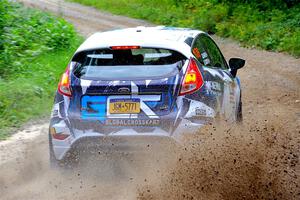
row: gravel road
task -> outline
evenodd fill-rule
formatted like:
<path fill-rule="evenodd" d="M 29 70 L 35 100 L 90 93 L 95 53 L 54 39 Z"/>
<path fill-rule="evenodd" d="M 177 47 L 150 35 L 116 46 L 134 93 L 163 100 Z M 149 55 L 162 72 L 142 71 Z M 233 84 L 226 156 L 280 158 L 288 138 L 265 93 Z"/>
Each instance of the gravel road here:
<path fill-rule="evenodd" d="M 169 171 L 163 173 L 159 171 L 149 179 L 142 177 L 135 177 L 134 159 L 123 159 L 127 156 L 118 158 L 118 164 L 104 157 L 106 165 L 102 166 L 96 166 L 97 170 L 77 173 L 66 176 L 62 173 L 49 170 L 48 163 L 47 122 L 40 121 L 27 126 L 8 140 L 0 142 L 0 199 L 146 199 L 292 199 L 300 199 L 300 167 L 299 163 L 300 149 L 300 60 L 285 54 L 244 48 L 234 41 L 215 37 L 226 57 L 241 57 L 247 60 L 246 67 L 239 72 L 242 81 L 243 93 L 244 125 L 232 127 L 226 125 L 212 125 L 192 136 L 187 136 L 185 148 L 180 152 L 178 160 Z M 74 24 L 77 30 L 85 36 L 89 35 L 95 32 L 117 28 L 152 25 L 146 22 L 121 16 L 112 15 L 89 7 L 57 0 L 19 0 L 27 6 L 37 8 L 61 15 L 66 19 Z M 144 166 L 155 167 L 148 163 Z"/>

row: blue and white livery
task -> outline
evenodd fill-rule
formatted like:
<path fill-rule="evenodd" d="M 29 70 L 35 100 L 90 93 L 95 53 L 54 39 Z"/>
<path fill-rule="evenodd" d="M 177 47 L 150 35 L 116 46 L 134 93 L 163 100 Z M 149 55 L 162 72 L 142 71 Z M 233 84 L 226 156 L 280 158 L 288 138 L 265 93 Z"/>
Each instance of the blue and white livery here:
<path fill-rule="evenodd" d="M 87 148 L 97 148 L 104 151 L 111 148 L 126 151 L 137 146 L 141 147 L 155 140 L 155 145 L 159 145 L 160 141 L 167 140 L 176 143 L 184 132 L 190 132 L 217 118 L 233 122 L 242 120 L 241 88 L 239 79 L 236 75 L 238 69 L 244 66 L 245 60 L 238 58 L 231 58 L 228 64 L 213 39 L 206 33 L 196 30 L 158 26 L 160 27 L 140 27 L 96 33 L 86 40 L 76 51 L 60 81 L 56 95 L 52 113 L 49 131 L 50 157 L 52 163 L 63 162 L 80 147 Z"/>

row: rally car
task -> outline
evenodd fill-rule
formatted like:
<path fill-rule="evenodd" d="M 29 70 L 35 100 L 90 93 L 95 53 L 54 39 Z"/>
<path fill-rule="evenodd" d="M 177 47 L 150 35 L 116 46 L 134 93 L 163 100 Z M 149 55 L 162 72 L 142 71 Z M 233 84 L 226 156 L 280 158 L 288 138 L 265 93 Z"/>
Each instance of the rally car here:
<path fill-rule="evenodd" d="M 51 163 L 60 163 L 64 161 L 80 148 L 87 149 L 126 151 L 138 148 L 143 148 L 145 144 L 161 145 L 166 140 L 176 143 L 181 134 L 185 133 L 187 129 L 194 130 L 217 118 L 233 122 L 242 121 L 242 108 L 240 79 L 236 76 L 237 70 L 245 65 L 245 60 L 238 58 L 231 58 L 228 65 L 215 41 L 206 33 L 198 30 L 158 26 L 160 27 L 144 27 L 130 28 L 97 33 L 88 38 L 77 50 L 68 65 L 60 80 L 56 94 L 49 129 L 49 139 L 50 159 Z"/>

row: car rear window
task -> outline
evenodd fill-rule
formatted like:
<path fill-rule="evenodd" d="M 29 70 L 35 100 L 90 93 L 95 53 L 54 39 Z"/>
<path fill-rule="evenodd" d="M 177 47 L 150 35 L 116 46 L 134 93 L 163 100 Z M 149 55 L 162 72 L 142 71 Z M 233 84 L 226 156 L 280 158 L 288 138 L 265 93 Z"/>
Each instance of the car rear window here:
<path fill-rule="evenodd" d="M 108 80 L 114 79 L 123 80 L 137 78 L 144 79 L 149 77 L 153 78 L 154 77 L 170 76 L 177 73 L 183 65 L 186 59 L 183 55 L 178 52 L 172 50 L 155 48 L 141 48 L 137 49 L 116 50 L 108 49 L 99 49 L 80 52 L 73 57 L 72 61 L 76 63 L 74 73 L 78 78 L 87 79 L 99 79 Z"/>

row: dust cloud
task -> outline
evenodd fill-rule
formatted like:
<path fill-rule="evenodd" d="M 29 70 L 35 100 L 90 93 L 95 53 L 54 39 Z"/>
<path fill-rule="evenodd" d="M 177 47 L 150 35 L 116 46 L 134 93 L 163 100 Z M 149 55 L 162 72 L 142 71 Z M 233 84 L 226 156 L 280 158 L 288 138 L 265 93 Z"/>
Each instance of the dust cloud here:
<path fill-rule="evenodd" d="M 292 124 L 286 129 L 286 120 L 278 118 L 253 121 L 239 125 L 220 123 L 209 124 L 194 134 L 187 134 L 182 138 L 183 146 L 163 151 L 152 149 L 147 152 L 138 154 L 125 153 L 121 154 L 101 153 L 85 158 L 79 167 L 72 169 L 49 169 L 46 141 L 40 138 L 31 144 L 24 150 L 25 156 L 14 161 L 3 164 L 0 171 L 1 198 L 10 200 L 19 199 L 99 199 L 117 200 L 122 199 L 128 200 L 135 199 L 143 200 L 166 199 L 182 200 L 189 199 L 267 199 L 300 199 L 299 180 L 299 136 L 299 124 Z"/>
<path fill-rule="evenodd" d="M 226 200 L 235 199 L 300 199 L 299 177 L 300 173 L 299 160 L 299 149 L 300 145 L 299 134 L 299 124 L 290 125 L 290 127 L 286 127 L 287 121 L 280 119 L 253 121 L 249 124 L 239 125 L 234 126 L 226 124 L 212 124 L 207 126 L 196 134 L 186 136 L 184 140 L 184 144 L 176 164 L 168 173 L 164 174 L 163 178 L 158 182 L 151 183 L 140 188 L 138 198 L 139 200 L 170 199 L 174 199 L 179 200 L 184 199 L 195 200 L 208 199 L 222 199 Z"/>
<path fill-rule="evenodd" d="M 81 158 L 79 164 L 70 169 L 68 168 L 50 168 L 48 154 L 47 140 L 45 135 L 41 135 L 33 141 L 28 141 L 24 150 L 20 152 L 21 156 L 13 155 L 16 159 L 12 159 L 0 165 L 0 199 L 15 200 L 20 199 L 24 200 L 41 199 L 45 200 L 62 199 L 89 199 L 126 200 L 137 199 L 137 188 L 151 180 L 160 170 L 163 170 L 164 166 L 169 166 L 173 156 L 168 156 L 167 153 L 162 151 L 158 152 L 151 148 L 151 144 L 145 151 L 137 153 L 128 153 L 96 152 Z M 173 151 L 168 155 L 175 155 Z"/>

